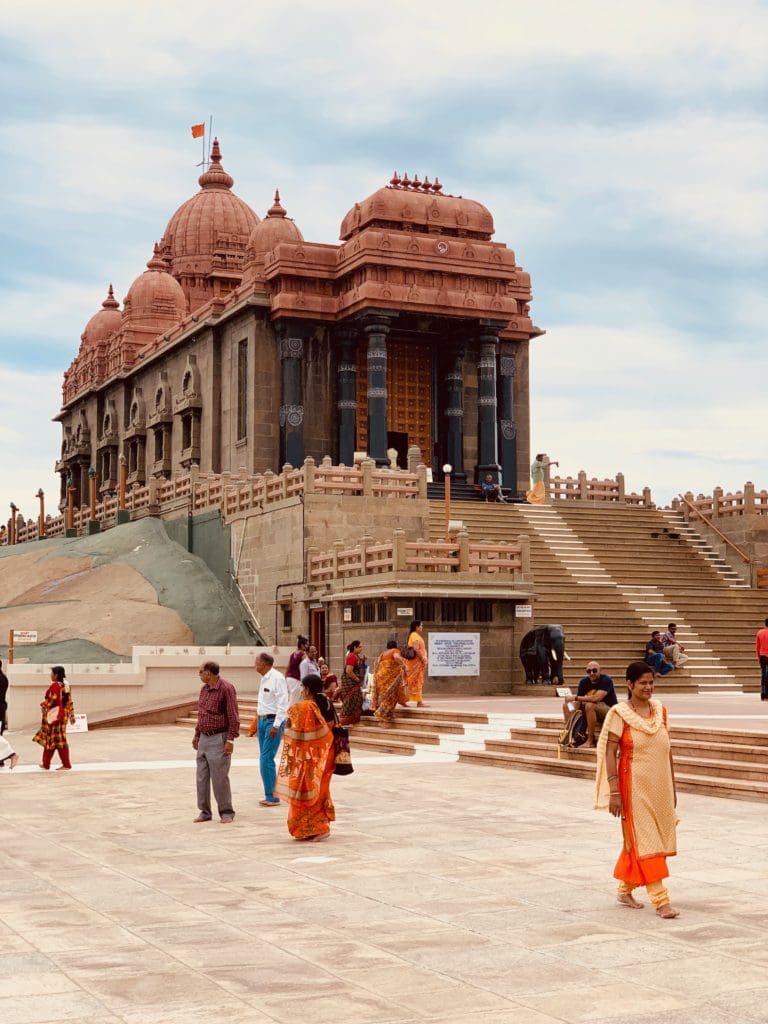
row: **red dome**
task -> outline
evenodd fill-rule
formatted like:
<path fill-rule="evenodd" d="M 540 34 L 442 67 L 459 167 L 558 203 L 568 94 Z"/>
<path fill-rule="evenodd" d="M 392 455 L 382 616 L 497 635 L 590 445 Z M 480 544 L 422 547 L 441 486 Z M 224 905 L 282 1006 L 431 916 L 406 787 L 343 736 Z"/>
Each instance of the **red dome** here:
<path fill-rule="evenodd" d="M 455 234 L 489 240 L 494 232 L 493 218 L 487 208 L 475 200 L 440 194 L 441 186 L 436 181 L 437 189 L 426 180 L 422 184 L 417 178 L 412 182 L 406 177 L 400 180 L 396 174 L 392 181 L 399 184 L 382 188 L 352 208 L 343 219 L 340 230 L 340 239 L 346 240 L 369 225 L 420 231 L 429 230 L 436 233 Z"/>
<path fill-rule="evenodd" d="M 298 243 L 303 241 L 303 235 L 292 219 L 288 218 L 286 209 L 281 205 L 279 191 L 276 190 L 272 207 L 268 211 L 266 217 L 256 225 L 249 237 L 243 277 L 244 282 L 252 281 L 258 275 L 263 263 L 263 256 L 281 243 Z"/>
<path fill-rule="evenodd" d="M 167 265 L 160 257 L 158 247 L 156 243 L 152 259 L 147 264 L 148 269 L 133 282 L 124 300 L 124 308 L 123 317 L 136 326 L 156 327 L 160 329 L 179 322 L 186 316 L 187 306 L 185 294 L 180 285 L 168 271 Z"/>
<path fill-rule="evenodd" d="M 161 255 L 170 263 L 170 270 L 176 277 L 185 273 L 204 275 L 211 272 L 214 254 L 223 246 L 240 252 L 242 258 L 249 236 L 260 219 L 249 206 L 231 191 L 234 181 L 221 165 L 221 155 L 218 139 L 214 139 L 211 154 L 211 167 L 199 176 L 200 191 L 180 206 L 169 221 L 161 242 Z"/>
<path fill-rule="evenodd" d="M 112 284 L 109 284 L 108 295 L 102 304 L 102 308 L 90 318 L 81 336 L 81 352 L 87 348 L 93 347 L 109 338 L 121 325 L 121 316 L 118 303 L 115 299 Z"/>

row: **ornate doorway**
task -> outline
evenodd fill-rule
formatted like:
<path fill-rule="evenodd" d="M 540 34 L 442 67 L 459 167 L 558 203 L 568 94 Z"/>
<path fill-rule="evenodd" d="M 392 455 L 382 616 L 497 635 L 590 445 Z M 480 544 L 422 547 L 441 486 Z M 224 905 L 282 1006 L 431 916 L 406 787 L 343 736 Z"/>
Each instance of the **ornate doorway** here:
<path fill-rule="evenodd" d="M 387 347 L 387 433 L 407 436 L 407 446 L 419 445 L 425 465 L 432 465 L 432 350 L 429 344 L 389 340 Z M 357 404 L 357 450 L 367 452 L 367 344 L 363 341 L 358 345 L 357 356 L 358 371 Z M 399 454 L 401 469 L 405 467 Z M 401 448 L 401 442 L 395 446 Z"/>

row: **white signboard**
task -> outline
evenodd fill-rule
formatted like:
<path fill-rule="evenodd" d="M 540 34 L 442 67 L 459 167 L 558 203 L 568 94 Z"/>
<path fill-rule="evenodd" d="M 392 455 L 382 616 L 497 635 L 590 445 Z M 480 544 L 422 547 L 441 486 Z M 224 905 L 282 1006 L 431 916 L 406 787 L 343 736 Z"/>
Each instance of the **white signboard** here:
<path fill-rule="evenodd" d="M 13 630 L 13 638 L 14 644 L 37 643 L 37 631 L 21 630 Z"/>
<path fill-rule="evenodd" d="M 533 609 L 531 604 L 517 604 L 515 607 L 515 618 L 532 618 L 533 614 Z"/>
<path fill-rule="evenodd" d="M 413 607 L 397 607 L 397 617 L 413 617 Z"/>
<path fill-rule="evenodd" d="M 428 652 L 429 658 L 428 675 L 432 677 L 465 676 L 480 676 L 480 633 L 462 633 L 454 632 L 452 633 L 430 633 L 428 639 Z"/>
<path fill-rule="evenodd" d="M 343 607 L 343 622 L 352 622 L 352 607 Z"/>

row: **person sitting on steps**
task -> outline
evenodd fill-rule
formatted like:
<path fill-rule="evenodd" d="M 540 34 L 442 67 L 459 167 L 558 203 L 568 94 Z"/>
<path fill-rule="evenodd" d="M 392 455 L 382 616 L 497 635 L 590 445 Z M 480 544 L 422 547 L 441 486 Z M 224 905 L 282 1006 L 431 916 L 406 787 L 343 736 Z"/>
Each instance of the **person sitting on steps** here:
<path fill-rule="evenodd" d="M 586 675 L 579 682 L 576 696 L 566 698 L 563 705 L 563 713 L 566 724 L 572 711 L 568 706 L 569 702 L 584 710 L 587 722 L 587 745 L 594 748 L 597 744 L 596 735 L 598 722 L 602 724 L 610 708 L 618 702 L 612 677 L 602 673 L 598 661 L 589 661 L 586 667 Z"/>
<path fill-rule="evenodd" d="M 494 480 L 492 474 L 486 473 L 484 480 L 480 483 L 482 500 L 486 502 L 492 501 L 506 503 L 506 500 L 503 495 L 500 484 Z"/>

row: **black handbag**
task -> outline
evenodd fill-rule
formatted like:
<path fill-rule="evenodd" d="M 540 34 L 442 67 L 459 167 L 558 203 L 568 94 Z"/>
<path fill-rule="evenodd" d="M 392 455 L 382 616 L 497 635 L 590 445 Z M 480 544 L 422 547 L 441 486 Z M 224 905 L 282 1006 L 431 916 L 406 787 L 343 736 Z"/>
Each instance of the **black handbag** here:
<path fill-rule="evenodd" d="M 336 724 L 332 729 L 335 761 L 335 765 L 332 774 L 342 776 L 352 774 L 354 770 L 351 757 L 349 738 L 349 732 L 347 728 Z"/>

